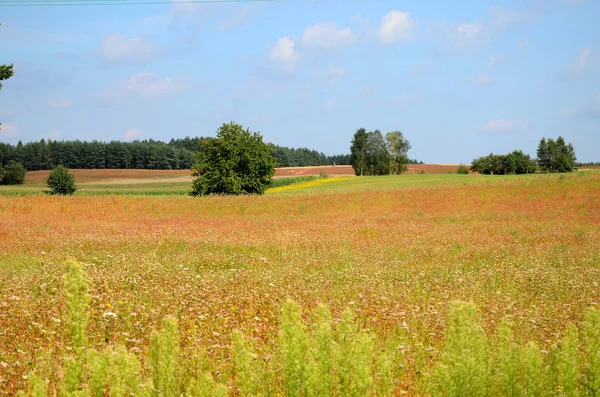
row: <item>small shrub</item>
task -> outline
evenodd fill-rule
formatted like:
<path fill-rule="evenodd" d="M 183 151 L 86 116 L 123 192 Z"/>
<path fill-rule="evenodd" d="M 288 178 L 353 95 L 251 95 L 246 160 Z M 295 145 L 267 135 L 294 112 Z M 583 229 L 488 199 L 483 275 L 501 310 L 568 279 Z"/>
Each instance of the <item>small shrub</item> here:
<path fill-rule="evenodd" d="M 417 173 L 422 175 L 425 174 L 425 171 L 423 170 L 421 170 Z"/>
<path fill-rule="evenodd" d="M 14 160 L 10 160 L 4 168 L 0 165 L 0 185 L 17 185 L 24 184 L 25 177 L 26 171 L 22 164 Z"/>
<path fill-rule="evenodd" d="M 322 171 L 320 173 L 320 178 L 324 179 L 329 177 L 329 176 L 326 172 Z"/>
<path fill-rule="evenodd" d="M 50 189 L 49 193 L 59 195 L 72 195 L 76 191 L 76 187 L 74 181 L 74 175 L 65 167 L 60 165 L 53 169 L 47 179 L 47 184 Z"/>
<path fill-rule="evenodd" d="M 469 170 L 464 164 L 460 164 L 458 168 L 457 169 L 456 174 L 459 174 L 464 175 L 469 174 Z"/>

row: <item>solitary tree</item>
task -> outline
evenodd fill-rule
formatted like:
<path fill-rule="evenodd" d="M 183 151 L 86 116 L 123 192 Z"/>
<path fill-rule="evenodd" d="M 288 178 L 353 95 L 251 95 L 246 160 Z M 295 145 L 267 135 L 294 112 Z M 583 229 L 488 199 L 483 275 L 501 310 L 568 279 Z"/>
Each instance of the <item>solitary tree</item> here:
<path fill-rule="evenodd" d="M 74 181 L 74 176 L 67 168 L 62 165 L 60 165 L 53 169 L 47 179 L 47 184 L 50 189 L 49 193 L 59 195 L 72 195 L 76 191 L 76 187 Z"/>
<path fill-rule="evenodd" d="M 192 169 L 193 181 L 193 195 L 224 194 L 263 194 L 270 184 L 274 171 L 275 160 L 272 155 L 271 147 L 262 141 L 262 136 L 257 132 L 252 132 L 248 129 L 244 130 L 241 125 L 232 122 L 223 125 L 218 129 L 216 139 L 203 141 L 202 150 L 196 154 L 196 162 Z"/>
<path fill-rule="evenodd" d="M 366 172 L 367 164 L 368 134 L 364 128 L 359 128 L 356 132 L 352 141 L 351 148 L 351 158 L 350 162 L 357 176 L 362 176 Z"/>

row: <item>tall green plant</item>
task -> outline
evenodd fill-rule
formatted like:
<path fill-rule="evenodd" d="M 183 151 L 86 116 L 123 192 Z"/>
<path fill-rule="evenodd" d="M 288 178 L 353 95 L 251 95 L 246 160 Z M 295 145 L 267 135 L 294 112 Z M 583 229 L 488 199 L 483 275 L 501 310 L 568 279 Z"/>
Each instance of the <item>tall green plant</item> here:
<path fill-rule="evenodd" d="M 161 331 L 153 333 L 150 340 L 150 354 L 149 359 L 155 396 L 170 397 L 178 396 L 177 383 L 177 368 L 179 352 L 179 333 L 176 319 L 173 317 L 166 317 L 163 322 L 163 327 Z"/>
<path fill-rule="evenodd" d="M 590 310 L 587 314 L 583 329 L 583 333 L 582 338 L 584 342 L 584 382 L 586 394 L 590 396 L 600 396 L 600 310 Z"/>
<path fill-rule="evenodd" d="M 301 319 L 301 310 L 298 304 L 289 299 L 283 306 L 283 315 L 281 337 L 281 345 L 283 361 L 283 371 L 286 394 L 292 397 L 301 396 L 305 395 L 308 384 L 308 379 L 309 371 L 307 367 L 308 363 L 308 342 L 306 334 L 306 328 Z"/>
<path fill-rule="evenodd" d="M 489 372 L 490 362 L 489 345 L 479 321 L 479 315 L 473 306 L 462 302 L 454 302 L 451 306 L 449 316 L 449 323 L 441 353 L 440 360 L 435 364 L 434 369 L 427 379 L 428 388 L 432 395 L 464 397 L 473 396 L 486 396 L 490 394 L 491 381 Z"/>

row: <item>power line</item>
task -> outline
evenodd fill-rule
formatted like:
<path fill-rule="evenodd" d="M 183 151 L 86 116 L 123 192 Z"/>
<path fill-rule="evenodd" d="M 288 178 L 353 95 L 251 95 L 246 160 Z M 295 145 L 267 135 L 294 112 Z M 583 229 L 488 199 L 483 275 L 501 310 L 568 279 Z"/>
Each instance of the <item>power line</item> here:
<path fill-rule="evenodd" d="M 103 6 L 126 5 L 150 5 L 173 4 L 191 4 L 214 3 L 238 3 L 261 2 L 272 2 L 277 0 L 186 0 L 166 1 L 162 0 L 152 1 L 113 0 L 28 0 L 0 0 L 0 7 L 53 7 L 76 6 Z"/>

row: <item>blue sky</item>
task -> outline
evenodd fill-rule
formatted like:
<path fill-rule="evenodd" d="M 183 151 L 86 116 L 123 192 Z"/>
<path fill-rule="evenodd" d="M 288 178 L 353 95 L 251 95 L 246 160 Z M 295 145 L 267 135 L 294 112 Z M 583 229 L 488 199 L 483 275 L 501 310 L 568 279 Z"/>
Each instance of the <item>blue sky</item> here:
<path fill-rule="evenodd" d="M 282 0 L 267 2 L 61 7 L 0 7 L 0 63 L 15 63 L 15 77 L 5 82 L 0 95 L 0 141 L 11 142 L 37 140 L 42 138 L 100 140 L 162 139 L 189 136 L 213 136 L 219 125 L 232 120 L 263 134 L 267 141 L 291 147 L 306 146 L 329 154 L 348 153 L 353 133 L 359 128 L 402 131 L 412 145 L 410 156 L 429 163 L 467 163 L 477 156 L 520 149 L 534 155 L 540 138 L 561 136 L 574 144 L 579 161 L 600 161 L 600 2 L 592 0 L 475 1 L 449 2 L 411 1 Z"/>

